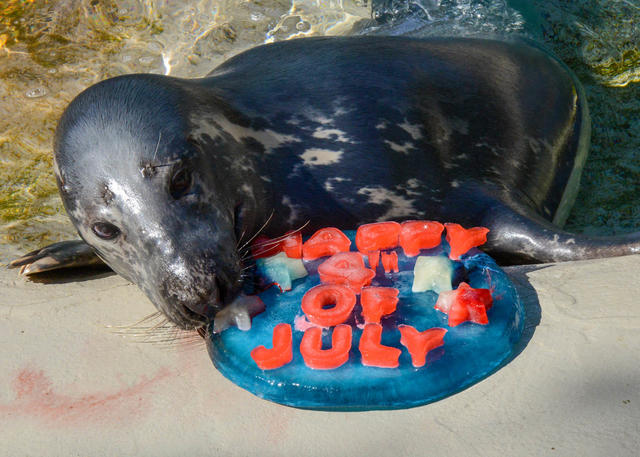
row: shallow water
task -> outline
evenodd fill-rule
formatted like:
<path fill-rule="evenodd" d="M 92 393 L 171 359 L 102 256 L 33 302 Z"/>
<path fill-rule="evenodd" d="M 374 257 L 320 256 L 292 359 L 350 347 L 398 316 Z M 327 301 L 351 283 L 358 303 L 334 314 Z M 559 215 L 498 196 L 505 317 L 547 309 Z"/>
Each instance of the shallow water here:
<path fill-rule="evenodd" d="M 579 2 L 532 0 L 419 0 L 330 0 L 268 0 L 260 1 L 220 0 L 179 1 L 165 0 L 0 0 L 0 243 L 4 244 L 4 256 L 76 235 L 63 210 L 53 176 L 51 148 L 56 121 L 67 103 L 84 88 L 107 77 L 134 72 L 149 72 L 192 77 L 202 76 L 227 58 L 257 44 L 307 35 L 334 35 L 360 33 L 419 35 L 523 35 L 541 42 L 560 57 L 576 72 L 585 85 L 593 121 L 592 146 L 576 205 L 567 224 L 571 230 L 605 234 L 629 231 L 640 225 L 640 214 L 635 205 L 640 196 L 640 73 L 640 0 L 586 0 Z"/>

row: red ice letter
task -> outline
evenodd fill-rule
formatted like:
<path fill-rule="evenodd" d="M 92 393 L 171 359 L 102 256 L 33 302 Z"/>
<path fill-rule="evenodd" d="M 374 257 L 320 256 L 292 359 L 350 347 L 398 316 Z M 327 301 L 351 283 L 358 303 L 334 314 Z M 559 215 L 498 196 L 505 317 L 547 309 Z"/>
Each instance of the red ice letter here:
<path fill-rule="evenodd" d="M 399 300 L 399 290 L 394 288 L 386 287 L 364 287 L 361 292 L 362 315 L 364 319 L 365 323 L 380 323 L 381 316 L 391 314 L 396 310 L 396 306 Z"/>
<path fill-rule="evenodd" d="M 351 313 L 356 302 L 356 296 L 354 292 L 346 286 L 330 284 L 322 284 L 312 288 L 306 292 L 302 299 L 301 306 L 303 311 L 311 323 L 322 326 L 328 327 L 337 325 L 346 321 Z"/>
<path fill-rule="evenodd" d="M 362 333 L 359 344 L 359 348 L 361 355 L 363 365 L 385 368 L 397 368 L 399 365 L 399 357 L 402 351 L 397 348 L 386 346 L 380 344 L 382 331 L 382 326 L 379 324 L 366 324 Z"/>
<path fill-rule="evenodd" d="M 302 251 L 304 260 L 314 260 L 318 258 L 335 254 L 339 252 L 345 252 L 349 250 L 351 242 L 345 234 L 340 229 L 330 227 L 318 230 L 303 244 Z"/>
<path fill-rule="evenodd" d="M 414 367 L 421 367 L 425 365 L 426 361 L 426 355 L 432 350 L 443 345 L 443 338 L 448 330 L 441 328 L 432 328 L 419 333 L 414 327 L 407 325 L 398 326 L 401 333 L 401 344 L 405 346 L 409 351 L 412 359 L 412 363 Z"/>
<path fill-rule="evenodd" d="M 321 281 L 326 284 L 342 284 L 352 289 L 356 294 L 360 294 L 360 289 L 370 283 L 375 274 L 372 270 L 365 268 L 364 261 L 360 253 L 356 252 L 342 252 L 332 256 L 321 264 L 318 268 L 318 273 Z"/>
<path fill-rule="evenodd" d="M 430 249 L 438 246 L 441 242 L 441 237 L 444 227 L 441 223 L 434 221 L 429 221 L 417 220 L 415 221 L 406 221 L 401 224 L 401 231 L 399 237 L 399 242 L 403 249 L 406 256 L 413 257 L 419 254 L 421 249 Z"/>
<path fill-rule="evenodd" d="M 463 228 L 460 224 L 445 223 L 446 231 L 447 229 L 446 239 L 450 246 L 450 254 L 449 256 L 451 260 L 459 260 L 460 256 L 464 254 L 472 248 L 482 245 L 486 242 L 486 236 L 490 229 L 483 227 L 475 227 L 468 229 Z"/>
<path fill-rule="evenodd" d="M 390 221 L 388 222 L 381 222 L 361 225 L 357 230 L 356 235 L 356 245 L 359 251 L 365 254 L 375 251 L 397 248 L 401 225 L 396 222 Z"/>
<path fill-rule="evenodd" d="M 398 257 L 397 252 L 393 251 L 389 253 L 381 252 L 381 259 L 385 273 L 399 272 L 398 261 Z"/>
<path fill-rule="evenodd" d="M 352 342 L 352 329 L 350 325 L 340 324 L 333 329 L 332 338 L 332 347 L 329 349 L 322 349 L 322 329 L 318 327 L 309 328 L 305 332 L 300 345 L 300 351 L 307 366 L 313 369 L 335 369 L 347 362 Z"/>
<path fill-rule="evenodd" d="M 290 325 L 285 323 L 280 323 L 274 329 L 272 339 L 273 349 L 268 349 L 264 346 L 258 346 L 251 351 L 251 356 L 260 369 L 265 370 L 275 369 L 285 365 L 291 362 L 293 356 L 292 347 L 292 330 Z"/>

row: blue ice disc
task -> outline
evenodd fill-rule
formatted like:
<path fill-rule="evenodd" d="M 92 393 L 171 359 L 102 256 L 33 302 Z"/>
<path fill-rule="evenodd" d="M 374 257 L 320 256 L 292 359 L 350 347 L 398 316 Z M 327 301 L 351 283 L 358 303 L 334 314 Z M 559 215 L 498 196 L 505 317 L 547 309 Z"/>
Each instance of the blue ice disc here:
<path fill-rule="evenodd" d="M 438 295 L 432 291 L 412 293 L 413 269 L 416 259 L 407 257 L 398 249 L 400 273 L 385 274 L 380 267 L 371 285 L 394 287 L 400 291 L 396 312 L 382 318 L 383 330 L 381 344 L 402 349 L 398 368 L 381 368 L 362 365 L 358 345 L 362 330 L 359 299 L 347 323 L 352 325 L 353 341 L 348 362 L 334 370 L 314 370 L 306 366 L 299 350 L 304 329 L 296 329 L 295 322 L 302 320 L 301 299 L 306 291 L 320 283 L 315 262 L 309 276 L 294 281 L 292 290 L 282 293 L 274 286 L 260 295 L 267 309 L 253 318 L 251 330 L 247 331 L 231 328 L 219 334 L 207 336 L 207 345 L 211 359 L 219 371 L 234 383 L 259 397 L 285 405 L 308 409 L 350 411 L 409 408 L 433 402 L 453 394 L 487 377 L 511 354 L 523 331 L 524 311 L 515 288 L 506 275 L 489 256 L 476 249 L 463 256 L 460 262 L 455 262 L 454 289 L 463 280 L 474 288 L 486 288 L 491 290 L 493 305 L 487 313 L 490 324 L 484 325 L 466 322 L 450 328 L 447 324 L 448 316 L 434 308 Z M 260 370 L 249 354 L 256 346 L 272 347 L 273 328 L 280 323 L 289 323 L 293 330 L 293 361 L 274 370 Z M 410 325 L 421 331 L 434 327 L 445 328 L 444 345 L 428 353 L 426 365 L 419 368 L 413 367 L 409 352 L 400 343 L 399 324 Z M 450 248 L 444 240 L 442 246 L 434 249 L 422 251 L 420 255 L 446 255 Z M 331 344 L 331 331 L 323 330 L 323 344 Z M 353 240 L 356 232 L 344 232 Z"/>

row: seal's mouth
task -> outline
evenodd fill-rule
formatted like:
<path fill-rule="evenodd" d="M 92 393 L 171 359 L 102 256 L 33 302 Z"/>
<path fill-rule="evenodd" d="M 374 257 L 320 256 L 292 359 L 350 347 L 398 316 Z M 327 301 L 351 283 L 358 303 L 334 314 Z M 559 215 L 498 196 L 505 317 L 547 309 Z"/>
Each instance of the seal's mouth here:
<path fill-rule="evenodd" d="M 214 321 L 218 320 L 220 312 L 243 301 L 245 285 L 253 281 L 253 259 L 251 255 L 251 242 L 259 232 L 252 237 L 247 234 L 242 215 L 244 206 L 238 203 L 233 214 L 233 230 L 235 237 L 235 252 L 231 252 L 231 246 L 224 247 L 211 245 L 210 249 L 201 251 L 191 256 L 191 260 L 185 263 L 189 265 L 186 274 L 171 271 L 167 272 L 160 290 L 161 301 L 168 317 L 175 325 L 184 329 L 196 330 L 212 325 L 219 325 Z M 233 317 L 238 317 L 236 312 Z"/>
<path fill-rule="evenodd" d="M 229 327 L 237 327 L 243 330 L 248 330 L 251 325 L 251 319 L 265 310 L 264 303 L 257 295 L 247 295 L 242 291 L 246 281 L 253 281 L 252 277 L 243 269 L 237 280 L 233 282 L 230 277 L 219 274 L 213 275 L 212 283 L 215 287 L 215 291 L 205 300 L 195 303 L 182 303 L 183 311 L 189 322 L 188 326 L 202 336 L 209 332 L 218 333 Z"/>
<path fill-rule="evenodd" d="M 260 298 L 256 295 L 246 295 L 243 293 L 231 294 L 229 301 L 222 301 L 218 300 L 216 307 L 210 306 L 208 309 L 216 310 L 204 315 L 194 312 L 189 307 L 184 305 L 182 310 L 189 323 L 186 326 L 181 323 L 176 323 L 176 325 L 180 325 L 187 329 L 195 330 L 199 334 L 204 337 L 208 332 L 218 333 L 232 326 L 237 327 L 242 330 L 248 330 L 251 326 L 251 319 L 265 310 L 264 304 Z"/>
<path fill-rule="evenodd" d="M 186 304 L 187 311 L 196 316 L 195 319 L 203 325 L 200 326 L 206 326 L 214 320 L 216 314 L 228 304 L 233 299 L 229 295 L 230 287 L 223 281 L 219 275 L 214 275 L 214 279 L 213 281 L 215 288 L 211 296 L 194 305 Z"/>
<path fill-rule="evenodd" d="M 186 283 L 182 280 L 176 280 L 172 281 L 164 287 L 163 295 L 175 319 L 171 319 L 177 325 L 183 328 L 196 329 L 214 324 L 221 311 L 235 305 L 246 296 L 243 291 L 247 282 L 253 281 L 251 272 L 243 267 L 244 263 L 240 264 L 237 271 L 222 271 L 218 269 L 216 272 L 196 274 L 192 282 Z"/>
<path fill-rule="evenodd" d="M 186 330 L 192 329 L 197 331 L 202 328 L 206 328 L 209 322 L 205 317 L 197 313 L 192 311 L 186 306 L 182 304 L 180 314 L 184 316 L 185 319 L 177 323 L 174 319 L 174 324 Z"/>
<path fill-rule="evenodd" d="M 165 314 L 167 318 L 177 326 L 186 330 L 192 330 L 209 325 L 213 321 L 216 314 L 235 298 L 231 284 L 225 279 L 216 274 L 208 275 L 202 274 L 188 280 L 183 278 L 171 277 L 162 283 L 160 294 L 160 300 L 157 304 L 159 309 Z"/>

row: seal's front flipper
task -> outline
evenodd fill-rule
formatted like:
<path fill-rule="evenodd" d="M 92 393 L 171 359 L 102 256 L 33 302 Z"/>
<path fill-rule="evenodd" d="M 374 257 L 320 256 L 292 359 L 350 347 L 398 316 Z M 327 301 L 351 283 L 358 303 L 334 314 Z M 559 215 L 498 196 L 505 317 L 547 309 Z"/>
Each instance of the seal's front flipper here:
<path fill-rule="evenodd" d="M 105 265 L 102 261 L 95 253 L 91 247 L 83 241 L 78 240 L 55 243 L 40 249 L 31 252 L 9 263 L 8 268 L 14 268 L 21 267 L 19 273 L 23 275 L 31 275 L 54 270 L 69 268 Z"/>

